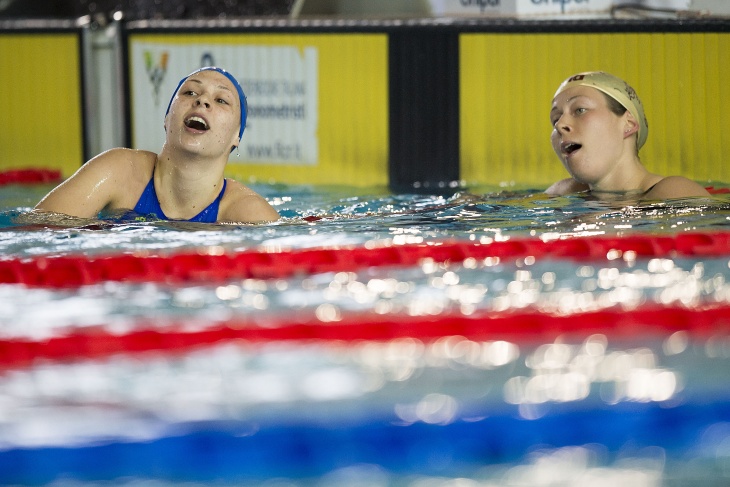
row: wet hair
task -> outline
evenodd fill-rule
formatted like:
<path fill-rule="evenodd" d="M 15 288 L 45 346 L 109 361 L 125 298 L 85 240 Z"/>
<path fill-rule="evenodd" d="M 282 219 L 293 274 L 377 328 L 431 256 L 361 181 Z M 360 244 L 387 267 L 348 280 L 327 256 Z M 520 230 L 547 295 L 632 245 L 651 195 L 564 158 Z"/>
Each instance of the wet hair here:
<path fill-rule="evenodd" d="M 614 98 L 610 96 L 603 92 L 601 93 L 607 101 L 607 105 L 610 111 L 618 116 L 622 116 L 627 110 L 623 105 Z"/>

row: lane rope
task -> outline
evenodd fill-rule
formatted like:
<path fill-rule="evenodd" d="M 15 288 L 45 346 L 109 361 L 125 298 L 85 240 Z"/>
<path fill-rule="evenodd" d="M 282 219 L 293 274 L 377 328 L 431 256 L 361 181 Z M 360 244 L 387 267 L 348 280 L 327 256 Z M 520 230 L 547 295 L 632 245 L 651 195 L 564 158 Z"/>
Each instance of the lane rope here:
<path fill-rule="evenodd" d="M 200 282 L 217 283 L 238 279 L 279 279 L 329 272 L 353 272 L 373 267 L 404 267 L 418 265 L 428 259 L 433 262 L 458 264 L 474 258 L 477 262 L 487 259 L 566 259 L 584 261 L 609 261 L 619 259 L 695 257 L 700 258 L 722 257 L 730 255 L 730 232 L 684 233 L 668 236 L 649 235 L 576 237 L 547 241 L 534 238 L 516 238 L 488 243 L 465 241 L 443 241 L 420 244 L 409 244 L 373 247 L 298 249 L 277 251 L 253 250 L 235 253 L 220 253 L 219 249 L 204 249 L 200 252 L 183 252 L 169 255 L 119 254 L 100 256 L 73 255 L 6 259 L 0 261 L 0 284 L 21 284 L 26 286 L 67 289 L 109 281 L 122 281 L 134 283 L 162 283 L 172 285 Z"/>
<path fill-rule="evenodd" d="M 398 315 L 354 314 L 339 321 L 324 323 L 315 319 L 272 323 L 260 326 L 254 320 L 234 319 L 212 324 L 206 328 L 189 327 L 184 323 L 172 323 L 163 329 L 140 323 L 127 333 L 115 333 L 102 326 L 78 328 L 66 335 L 37 340 L 26 338 L 0 338 L 0 369 L 29 367 L 36 361 L 75 361 L 87 359 L 101 359 L 118 354 L 137 354 L 151 352 L 174 354 L 226 342 L 237 343 L 300 342 L 325 341 L 351 344 L 363 341 L 385 341 L 403 338 L 411 338 L 429 342 L 445 337 L 456 336 L 475 341 L 509 341 L 517 343 L 531 343 L 563 337 L 583 338 L 595 334 L 602 334 L 613 340 L 628 340 L 656 337 L 665 338 L 674 332 L 687 332 L 688 337 L 701 338 L 730 335 L 730 305 L 692 309 L 676 306 L 647 306 L 631 310 L 616 308 L 566 315 L 554 315 L 533 311 L 494 313 L 485 312 L 473 315 L 446 313 L 437 316 L 419 317 Z"/>
<path fill-rule="evenodd" d="M 15 184 L 20 184 L 25 185 L 36 184 L 57 183 L 61 181 L 61 170 L 49 169 L 25 168 L 27 169 L 16 169 L 0 171 L 0 186 Z"/>

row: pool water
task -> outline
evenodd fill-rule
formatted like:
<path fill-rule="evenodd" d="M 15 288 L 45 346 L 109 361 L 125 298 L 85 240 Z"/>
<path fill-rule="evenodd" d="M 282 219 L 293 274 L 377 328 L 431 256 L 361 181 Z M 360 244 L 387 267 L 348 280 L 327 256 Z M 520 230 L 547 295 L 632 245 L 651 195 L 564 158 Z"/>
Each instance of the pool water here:
<path fill-rule="evenodd" d="M 0 284 L 0 482 L 21 485 L 362 485 L 372 486 L 601 485 L 726 485 L 730 479 L 730 255 L 637 255 L 627 251 L 617 257 L 582 259 L 522 255 L 459 260 L 423 259 L 414 265 L 385 265 L 285 274 L 278 278 L 200 279 L 184 283 L 116 280 L 69 288 Z M 580 239 L 726 232 L 730 215 L 730 196 L 720 194 L 706 199 L 627 205 L 575 196 L 550 198 L 532 189 L 473 188 L 469 194 L 392 194 L 381 188 L 262 186 L 254 187 L 279 209 L 282 220 L 268 225 L 213 225 L 154 222 L 116 223 L 112 217 L 102 221 L 28 223 L 21 217 L 49 190 L 48 186 L 0 186 L 0 250 L 4 259 L 24 262 L 65 255 L 85 257 L 267 252 L 281 255 L 301 249 L 402 248 L 451 242 L 486 246 L 502 241 Z"/>
<path fill-rule="evenodd" d="M 628 235 L 638 232 L 675 234 L 688 231 L 722 229 L 730 222 L 730 195 L 722 194 L 706 199 L 626 206 L 610 202 L 594 201 L 580 196 L 548 197 L 536 190 L 501 191 L 497 188 L 473 188 L 471 192 L 440 195 L 392 194 L 381 188 L 320 187 L 300 186 L 253 186 L 269 200 L 283 217 L 277 223 L 265 225 L 214 225 L 173 222 L 114 223 L 113 214 L 107 221 L 71 221 L 70 228 L 48 225 L 47 221 L 33 227 L 17 223 L 18 216 L 29 210 L 51 188 L 43 185 L 35 187 L 0 187 L 0 232 L 0 252 L 7 256 L 55 255 L 80 252 L 93 253 L 146 250 L 158 252 L 169 252 L 216 245 L 233 252 L 256 247 L 304 248 L 355 245 L 381 240 L 393 240 L 397 243 L 414 242 L 453 238 L 475 240 L 514 237 L 557 237 L 603 235 Z"/>

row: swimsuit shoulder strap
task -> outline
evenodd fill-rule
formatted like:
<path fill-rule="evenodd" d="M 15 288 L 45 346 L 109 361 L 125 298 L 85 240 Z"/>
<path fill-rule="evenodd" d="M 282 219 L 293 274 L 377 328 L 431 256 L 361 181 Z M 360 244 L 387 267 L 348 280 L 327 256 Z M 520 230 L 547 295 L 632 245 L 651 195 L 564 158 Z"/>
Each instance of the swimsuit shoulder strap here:
<path fill-rule="evenodd" d="M 153 174 L 134 208 L 134 212 L 135 212 L 141 215 L 153 215 L 160 219 L 169 220 L 161 209 L 154 185 L 154 169 Z"/>
<path fill-rule="evenodd" d="M 218 196 L 209 206 L 204 209 L 197 215 L 189 220 L 187 220 L 193 222 L 216 223 L 220 204 L 226 190 L 227 181 L 224 177 L 222 188 Z"/>
<path fill-rule="evenodd" d="M 171 220 L 164 213 L 161 208 L 154 185 L 154 171 L 152 177 L 143 192 L 134 208 L 134 212 L 141 215 L 153 215 L 157 218 L 164 220 Z M 216 223 L 220 204 L 225 192 L 227 183 L 224 177 L 222 188 L 219 194 L 213 202 L 191 219 L 183 221 L 210 223 Z"/>
<path fill-rule="evenodd" d="M 643 193 L 646 194 L 647 194 L 653 190 L 663 179 L 661 179 L 655 183 L 649 188 Z"/>

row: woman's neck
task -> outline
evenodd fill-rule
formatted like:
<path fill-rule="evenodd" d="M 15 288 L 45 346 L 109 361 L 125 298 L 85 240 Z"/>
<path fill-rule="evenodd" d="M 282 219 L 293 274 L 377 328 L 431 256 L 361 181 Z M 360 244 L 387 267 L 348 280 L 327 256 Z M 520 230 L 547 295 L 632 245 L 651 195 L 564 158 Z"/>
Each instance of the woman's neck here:
<path fill-rule="evenodd" d="M 633 193 L 639 194 L 645 192 L 658 181 L 662 178 L 657 175 L 650 173 L 645 167 L 634 150 L 625 153 L 627 154 L 615 163 L 612 170 L 599 181 L 589 185 L 590 189 L 592 193 L 611 193 L 615 194 L 622 193 L 626 194 Z"/>
<path fill-rule="evenodd" d="M 163 148 L 155 163 L 154 179 L 159 202 L 167 215 L 174 218 L 191 218 L 214 200 L 220 192 L 224 177 L 223 172 L 227 161 L 218 161 L 196 157 L 187 157 L 171 153 Z"/>

